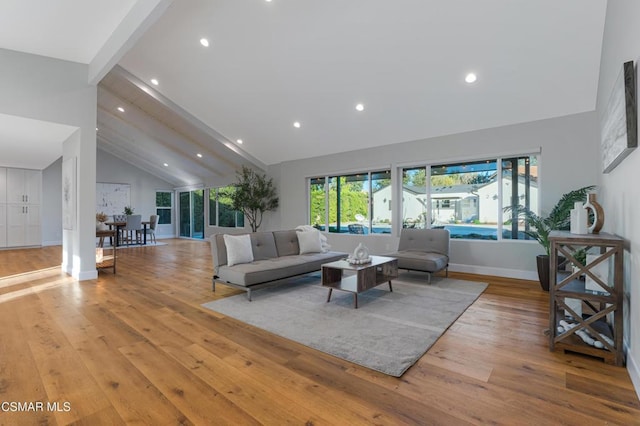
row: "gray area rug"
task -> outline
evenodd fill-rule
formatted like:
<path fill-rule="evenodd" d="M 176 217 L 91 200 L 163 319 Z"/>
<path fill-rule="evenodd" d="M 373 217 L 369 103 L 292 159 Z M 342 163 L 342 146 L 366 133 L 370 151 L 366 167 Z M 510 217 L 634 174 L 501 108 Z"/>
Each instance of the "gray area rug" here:
<path fill-rule="evenodd" d="M 334 290 L 331 301 L 326 303 L 328 289 L 320 286 L 320 274 L 315 274 L 291 280 L 287 283 L 253 292 L 251 302 L 242 294 L 203 304 L 202 306 L 318 350 L 389 375 L 399 377 L 423 355 L 461 314 L 471 305 L 486 288 L 488 284 L 461 280 L 433 277 L 431 285 L 426 284 L 426 274 L 401 273 L 399 278 L 392 282 L 394 292 L 389 292 L 388 285 L 384 284 L 358 295 L 358 309 L 353 309 L 353 297 L 351 293 Z"/>

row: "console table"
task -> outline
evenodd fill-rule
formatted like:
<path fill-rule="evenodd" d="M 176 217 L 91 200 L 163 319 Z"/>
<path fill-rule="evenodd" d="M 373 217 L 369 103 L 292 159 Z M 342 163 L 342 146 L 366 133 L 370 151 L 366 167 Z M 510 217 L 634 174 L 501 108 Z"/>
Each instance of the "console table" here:
<path fill-rule="evenodd" d="M 550 351 L 557 349 L 585 354 L 603 359 L 607 364 L 624 365 L 623 338 L 623 272 L 624 240 L 617 236 L 605 233 L 580 235 L 562 231 L 552 231 L 549 236 L 551 245 L 550 268 Z M 565 262 L 572 270 L 558 270 L 559 257 L 565 257 Z M 591 261 L 583 263 L 576 258 L 587 252 Z M 593 345 L 586 343 L 582 337 L 591 337 Z"/>

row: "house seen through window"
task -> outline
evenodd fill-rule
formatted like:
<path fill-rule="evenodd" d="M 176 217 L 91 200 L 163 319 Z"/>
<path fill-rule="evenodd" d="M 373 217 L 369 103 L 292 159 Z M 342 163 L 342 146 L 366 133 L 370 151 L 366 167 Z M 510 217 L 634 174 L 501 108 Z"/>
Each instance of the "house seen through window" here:
<path fill-rule="evenodd" d="M 403 228 L 444 228 L 449 230 L 452 238 L 495 240 L 502 239 L 528 239 L 524 232 L 529 225 L 503 211 L 506 206 L 522 205 L 538 212 L 538 171 L 536 155 L 522 155 L 513 157 L 421 166 L 402 169 L 401 202 L 393 204 L 392 199 L 392 182 L 390 170 L 334 176 L 317 177 L 309 179 L 309 223 L 318 229 L 338 233 L 391 234 L 393 216 L 401 220 Z M 394 212 L 395 206 L 399 206 L 399 211 Z"/>

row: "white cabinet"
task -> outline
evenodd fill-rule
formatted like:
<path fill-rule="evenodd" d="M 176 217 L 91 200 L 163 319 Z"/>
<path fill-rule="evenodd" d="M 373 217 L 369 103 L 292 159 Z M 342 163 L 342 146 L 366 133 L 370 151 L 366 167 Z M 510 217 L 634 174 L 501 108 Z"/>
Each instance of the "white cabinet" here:
<path fill-rule="evenodd" d="M 7 247 L 41 245 L 41 230 L 40 207 L 36 205 L 23 205 L 11 204 L 8 206 L 7 219 Z"/>
<path fill-rule="evenodd" d="M 6 202 L 4 213 L 0 212 L 0 221 L 5 224 L 4 231 L 4 246 L 9 247 L 40 245 L 42 239 L 40 202 L 41 198 L 42 176 L 41 171 L 35 170 L 6 168 L 5 180 L 6 184 L 2 186 L 2 170 L 0 170 L 0 187 L 4 188 Z M 0 247 L 3 242 L 3 231 L 0 225 Z M 0 191 L 0 197 L 4 194 Z M 0 198 L 0 205 L 3 199 Z"/>
<path fill-rule="evenodd" d="M 40 204 L 40 197 L 42 176 L 41 171 L 24 169 L 14 169 L 8 168 L 6 180 L 7 203 L 36 204 Z"/>

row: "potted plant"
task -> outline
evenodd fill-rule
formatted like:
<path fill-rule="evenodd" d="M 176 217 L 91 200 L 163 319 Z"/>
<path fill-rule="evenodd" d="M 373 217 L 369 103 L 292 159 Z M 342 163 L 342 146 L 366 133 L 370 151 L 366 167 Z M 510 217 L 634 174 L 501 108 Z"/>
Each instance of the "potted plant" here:
<path fill-rule="evenodd" d="M 543 246 L 545 253 L 537 256 L 537 267 L 540 283 L 544 291 L 549 291 L 549 266 L 550 248 L 549 233 L 553 230 L 570 230 L 570 212 L 574 207 L 574 202 L 585 201 L 588 193 L 594 190 L 595 186 L 591 185 L 565 193 L 551 211 L 547 217 L 543 217 L 539 215 L 522 205 L 505 207 L 504 212 L 513 212 L 515 216 L 526 221 L 531 226 L 529 230 L 524 231 L 525 234 L 536 240 Z"/>
<path fill-rule="evenodd" d="M 108 219 L 108 215 L 107 215 L 103 212 L 98 212 L 100 213 L 96 213 L 96 229 L 99 230 L 105 230 L 107 227 L 105 223 Z"/>
<path fill-rule="evenodd" d="M 124 209 L 123 213 L 126 215 L 132 215 L 134 212 L 134 208 L 133 208 L 130 206 L 125 206 Z"/>
<path fill-rule="evenodd" d="M 253 169 L 243 166 L 241 170 L 237 172 L 238 181 L 232 185 L 233 189 L 224 194 L 229 197 L 231 201 L 233 209 L 242 212 L 250 223 L 252 231 L 256 232 L 262 222 L 264 212 L 274 210 L 278 207 L 278 199 L 272 179 L 260 174 L 256 173 Z"/>

